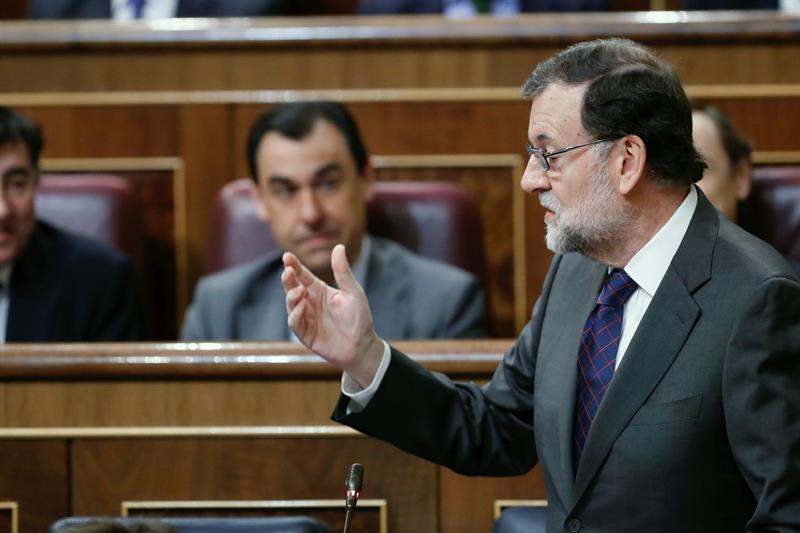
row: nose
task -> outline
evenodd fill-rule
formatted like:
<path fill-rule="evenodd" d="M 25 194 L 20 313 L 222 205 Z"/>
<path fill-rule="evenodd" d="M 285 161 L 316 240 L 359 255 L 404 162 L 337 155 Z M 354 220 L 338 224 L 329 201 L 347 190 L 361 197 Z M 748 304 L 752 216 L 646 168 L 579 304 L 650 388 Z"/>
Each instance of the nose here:
<path fill-rule="evenodd" d="M 533 158 L 530 158 L 523 173 L 520 184 L 521 188 L 527 193 L 538 193 L 549 190 L 551 189 L 549 178 L 547 174 Z"/>
<path fill-rule="evenodd" d="M 309 226 L 315 226 L 319 224 L 323 217 L 323 212 L 318 198 L 313 189 L 308 188 L 303 191 L 301 195 L 301 199 L 300 214 L 303 222 Z"/>
<path fill-rule="evenodd" d="M 0 219 L 4 218 L 8 215 L 10 211 L 5 191 L 0 187 Z"/>

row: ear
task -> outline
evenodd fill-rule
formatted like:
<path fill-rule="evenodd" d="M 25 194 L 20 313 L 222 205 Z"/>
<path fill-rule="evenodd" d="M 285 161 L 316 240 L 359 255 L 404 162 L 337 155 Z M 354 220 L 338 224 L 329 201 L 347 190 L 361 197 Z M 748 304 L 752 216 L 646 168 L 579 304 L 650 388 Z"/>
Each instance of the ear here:
<path fill-rule="evenodd" d="M 636 135 L 627 135 L 616 141 L 616 145 L 609 160 L 613 165 L 610 169 L 612 180 L 617 182 L 618 192 L 623 195 L 629 194 L 644 178 L 646 171 L 646 147 L 644 141 Z"/>
<path fill-rule="evenodd" d="M 363 180 L 364 194 L 364 198 L 365 202 L 371 201 L 374 195 L 374 168 L 372 164 L 372 157 L 368 158 L 363 174 L 360 178 Z"/>
<path fill-rule="evenodd" d="M 249 190 L 250 195 L 255 205 L 257 217 L 264 222 L 269 222 L 270 218 L 268 209 L 262 195 L 258 184 L 256 184 L 252 179 L 248 181 L 250 185 Z"/>
<path fill-rule="evenodd" d="M 752 180 L 752 167 L 749 161 L 743 159 L 738 163 L 734 169 L 734 180 L 736 195 L 737 200 L 745 200 L 749 195 L 751 190 Z"/>

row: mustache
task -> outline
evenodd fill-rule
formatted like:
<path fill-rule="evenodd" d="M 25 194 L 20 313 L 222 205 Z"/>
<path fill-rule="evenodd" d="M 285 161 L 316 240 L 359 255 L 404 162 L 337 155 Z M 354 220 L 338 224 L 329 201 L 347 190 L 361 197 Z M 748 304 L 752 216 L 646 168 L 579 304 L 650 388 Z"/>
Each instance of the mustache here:
<path fill-rule="evenodd" d="M 556 214 L 560 211 L 560 204 L 553 194 L 548 191 L 539 194 L 539 199 L 540 205 L 544 208 L 549 210 Z"/>

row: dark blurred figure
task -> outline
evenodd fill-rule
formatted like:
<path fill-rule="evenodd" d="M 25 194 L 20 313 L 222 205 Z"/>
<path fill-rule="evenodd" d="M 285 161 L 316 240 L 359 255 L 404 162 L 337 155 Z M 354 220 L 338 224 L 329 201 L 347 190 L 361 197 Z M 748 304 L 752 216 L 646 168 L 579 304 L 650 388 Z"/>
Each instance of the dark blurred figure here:
<path fill-rule="evenodd" d="M 30 19 L 101 19 L 130 20 L 140 18 L 152 19 L 177 17 L 181 18 L 202 17 L 252 17 L 287 14 L 288 0 L 29 0 L 28 14 Z"/>
<path fill-rule="evenodd" d="M 79 524 L 68 526 L 63 529 L 59 529 L 59 533 L 175 533 L 175 529 L 163 523 L 152 520 L 142 521 L 131 523 L 124 523 L 113 518 L 99 519 Z"/>
<path fill-rule="evenodd" d="M 35 218 L 35 198 L 39 177 L 39 158 L 43 145 L 41 131 L 35 123 L 12 109 L 0 107 L 0 176 L 3 182 L 0 197 L 0 342 L 73 342 L 139 340 L 144 338 L 142 308 L 132 265 L 126 257 L 102 243 L 62 231 Z"/>
<path fill-rule="evenodd" d="M 683 9 L 688 10 L 739 10 L 762 9 L 766 10 L 779 8 L 779 0 L 685 0 Z"/>
<path fill-rule="evenodd" d="M 483 13 L 489 13 L 497 15 L 511 15 L 522 12 L 594 11 L 608 11 L 610 4 L 610 0 L 363 0 L 360 6 L 360 13 L 365 14 L 431 14 L 440 13 L 450 16 L 460 17 Z"/>

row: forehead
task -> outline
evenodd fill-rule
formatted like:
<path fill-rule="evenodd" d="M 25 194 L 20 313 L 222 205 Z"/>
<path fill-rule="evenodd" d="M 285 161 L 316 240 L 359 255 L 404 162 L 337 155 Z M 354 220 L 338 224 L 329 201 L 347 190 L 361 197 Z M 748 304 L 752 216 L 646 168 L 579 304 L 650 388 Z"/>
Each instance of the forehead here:
<path fill-rule="evenodd" d="M 530 139 L 534 144 L 544 142 L 549 139 L 553 140 L 570 141 L 580 138 L 585 137 L 581 123 L 581 112 L 584 94 L 586 89 L 586 85 L 568 86 L 553 83 L 532 99 L 528 134 Z"/>
<path fill-rule="evenodd" d="M 32 165 L 27 147 L 23 141 L 19 140 L 20 141 L 12 141 L 0 144 L 0 163 L 5 167 L 16 166 L 31 167 Z"/>
<path fill-rule="evenodd" d="M 276 131 L 269 132 L 260 141 L 257 155 L 260 174 L 272 174 L 290 170 L 295 173 L 317 169 L 321 165 L 336 163 L 343 165 L 350 163 L 354 166 L 345 137 L 335 126 L 324 120 L 318 120 L 314 125 L 308 135 L 301 139 L 294 139 L 287 137 Z"/>

